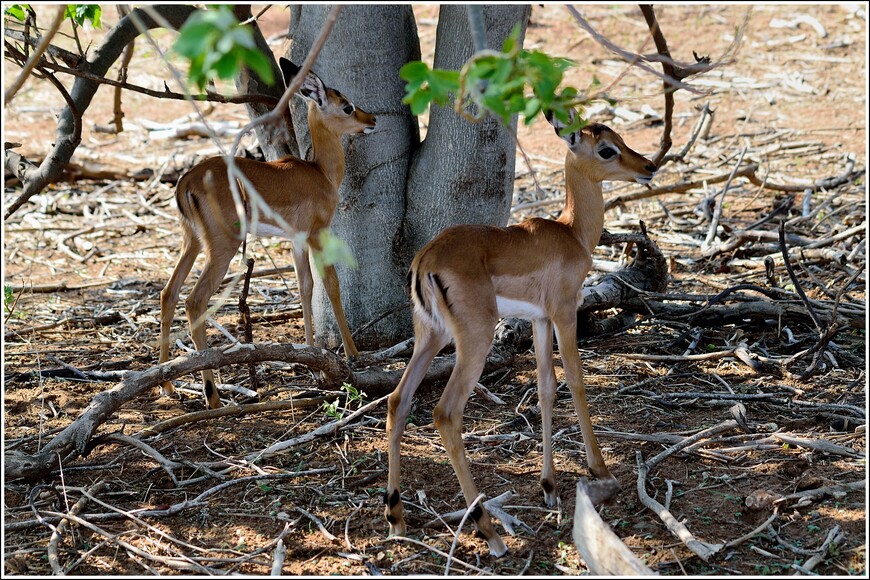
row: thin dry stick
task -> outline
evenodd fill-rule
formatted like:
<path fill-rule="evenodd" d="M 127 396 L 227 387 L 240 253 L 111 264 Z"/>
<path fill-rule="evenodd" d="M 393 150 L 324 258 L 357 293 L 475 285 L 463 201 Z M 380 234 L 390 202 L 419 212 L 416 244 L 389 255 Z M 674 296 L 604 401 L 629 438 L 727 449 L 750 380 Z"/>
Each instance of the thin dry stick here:
<path fill-rule="evenodd" d="M 281 576 L 281 573 L 286 555 L 286 547 L 284 546 L 283 539 L 279 539 L 276 545 L 273 555 L 273 561 L 270 576 Z"/>
<path fill-rule="evenodd" d="M 712 253 L 716 248 L 711 246 L 715 237 L 722 214 L 724 206 L 724 200 L 731 183 L 735 176 L 743 160 L 745 154 L 749 146 L 744 146 L 739 155 L 738 159 L 727 180 L 723 188 L 722 192 L 715 196 L 717 203 L 711 221 L 706 238 L 702 243 L 701 248 L 704 255 Z"/>
<path fill-rule="evenodd" d="M 672 87 L 684 89 L 694 94 L 701 94 L 699 90 L 677 79 L 669 77 L 663 73 L 657 71 L 652 67 L 645 63 L 646 59 L 643 56 L 632 53 L 616 45 L 604 36 L 597 32 L 582 16 L 572 5 L 566 5 L 567 9 L 577 21 L 579 25 L 591 35 L 594 40 L 609 50 L 618 55 L 628 62 L 634 61 L 638 67 L 652 74 L 669 82 Z M 710 65 L 705 65 L 704 71 L 713 67 Z M 690 65 L 680 68 L 691 69 Z"/>
<path fill-rule="evenodd" d="M 154 555 L 131 544 L 119 539 L 119 535 L 113 534 L 81 517 L 71 514 L 66 514 L 67 518 L 80 525 L 89 529 L 130 552 L 146 559 L 157 562 L 177 570 L 195 571 L 201 574 L 214 574 L 218 571 L 210 569 L 195 562 L 186 556 L 176 557 L 162 557 Z M 50 515 L 65 515 L 52 512 L 45 512 Z"/>
<path fill-rule="evenodd" d="M 752 538 L 763 531 L 779 517 L 779 514 L 775 511 L 767 520 L 750 532 L 734 540 L 730 541 L 725 544 L 725 548 L 733 548 Z"/>
<path fill-rule="evenodd" d="M 449 572 L 455 549 L 462 529 L 467 519 L 477 505 L 486 495 L 480 493 L 477 497 L 465 511 L 457 527 L 454 531 L 454 536 L 445 566 L 444 576 L 449 576 Z"/>
<path fill-rule="evenodd" d="M 321 520 L 309 512 L 297 506 L 294 506 L 294 510 L 301 514 L 313 522 L 324 537 L 331 542 L 334 542 L 338 540 L 338 538 L 329 532 L 324 525 Z"/>
<path fill-rule="evenodd" d="M 248 258 L 246 262 L 247 266 L 242 290 L 239 297 L 239 308 L 241 319 L 243 326 L 243 337 L 245 343 L 252 344 L 253 340 L 252 326 L 250 309 L 247 303 L 247 298 L 249 293 L 251 276 L 253 271 L 254 263 L 254 258 Z M 255 392 L 259 391 L 259 384 L 256 371 L 256 364 L 249 362 L 248 367 L 250 383 L 250 388 Z"/>
<path fill-rule="evenodd" d="M 353 544 L 351 542 L 349 536 L 349 526 L 352 519 L 359 511 L 363 507 L 363 502 L 360 502 L 355 508 L 345 522 L 344 535 L 345 542 L 349 550 L 352 551 L 354 550 Z"/>
<path fill-rule="evenodd" d="M 249 454 L 244 459 L 250 462 L 255 462 L 281 453 L 293 447 L 306 443 L 319 437 L 332 434 L 345 425 L 353 421 L 362 415 L 370 411 L 385 401 L 391 395 L 384 395 L 384 396 L 369 403 L 341 420 L 328 423 L 308 433 L 290 440 L 279 442 L 264 450 Z"/>
<path fill-rule="evenodd" d="M 446 553 L 420 541 L 415 539 L 403 536 L 389 536 L 387 540 L 407 542 L 418 545 L 427 549 L 439 556 L 445 558 L 449 557 Z M 490 576 L 493 572 L 484 570 L 458 559 L 454 559 L 455 563 L 459 564 L 482 575 Z"/>
<path fill-rule="evenodd" d="M 59 562 L 58 553 L 58 546 L 61 536 L 69 525 L 69 518 L 64 517 L 58 524 L 53 531 L 50 538 L 47 549 L 47 557 L 55 575 L 64 575 L 64 571 Z M 84 495 L 76 502 L 69 511 L 69 514 L 76 516 L 82 511 L 87 504 L 91 495 L 100 493 L 108 486 L 104 480 L 96 484 Z"/>
<path fill-rule="evenodd" d="M 185 424 L 227 416 L 245 415 L 252 413 L 301 409 L 319 405 L 328 399 L 328 395 L 314 398 L 295 399 L 290 401 L 271 401 L 242 405 L 237 405 L 199 411 L 189 413 L 162 421 L 146 428 L 137 434 L 138 437 L 149 437 Z"/>
<path fill-rule="evenodd" d="M 4 106 L 8 106 L 18 92 L 22 87 L 46 51 L 64 19 L 67 7 L 65 4 L 58 7 L 54 18 L 49 28 L 13 83 L 4 93 Z"/>
<path fill-rule="evenodd" d="M 174 469 L 184 467 L 184 464 L 169 460 L 156 450 L 139 439 L 118 433 L 113 433 L 106 436 L 105 439 L 127 444 L 137 448 L 155 460 L 166 472 L 174 484 L 178 486 L 179 482 L 174 473 Z"/>

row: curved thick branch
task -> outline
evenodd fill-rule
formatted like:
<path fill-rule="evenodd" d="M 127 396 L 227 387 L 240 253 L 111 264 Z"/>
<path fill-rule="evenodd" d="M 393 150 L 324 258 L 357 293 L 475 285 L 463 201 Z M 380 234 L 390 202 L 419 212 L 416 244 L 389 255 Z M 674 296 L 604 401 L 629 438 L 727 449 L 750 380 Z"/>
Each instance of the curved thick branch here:
<path fill-rule="evenodd" d="M 92 440 L 98 428 L 125 404 L 166 381 L 206 369 L 215 369 L 230 365 L 250 364 L 268 361 L 302 364 L 323 375 L 323 386 L 338 386 L 344 382 L 349 382 L 371 397 L 381 396 L 392 391 L 401 379 L 402 369 L 387 371 L 372 367 L 357 371 L 351 369 L 341 357 L 325 349 L 294 344 L 262 344 L 258 345 L 235 345 L 226 349 L 212 348 L 192 353 L 142 371 L 130 371 L 116 387 L 96 395 L 83 413 L 34 455 L 12 452 L 7 452 L 4 463 L 4 474 L 8 478 L 40 479 L 55 469 L 59 458 L 87 454 L 93 446 Z M 446 356 L 437 358 L 427 374 L 425 382 L 447 380 L 453 368 L 454 356 Z M 490 373 L 511 363 L 511 355 L 494 351 L 488 359 L 485 370 Z"/>

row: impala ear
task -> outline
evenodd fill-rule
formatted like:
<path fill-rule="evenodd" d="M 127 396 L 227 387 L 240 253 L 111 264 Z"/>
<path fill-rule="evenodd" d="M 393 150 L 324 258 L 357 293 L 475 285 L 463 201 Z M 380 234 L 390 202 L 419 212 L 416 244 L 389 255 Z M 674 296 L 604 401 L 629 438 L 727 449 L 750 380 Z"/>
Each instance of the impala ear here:
<path fill-rule="evenodd" d="M 289 85 L 294 77 L 298 74 L 300 67 L 288 59 L 283 57 L 279 57 L 279 65 L 283 76 L 285 87 Z"/>
<path fill-rule="evenodd" d="M 579 130 L 563 135 L 561 133 L 564 128 L 573 124 L 576 118 L 576 113 L 573 108 L 569 110 L 569 122 L 565 123 L 559 120 L 554 114 L 552 110 L 548 110 L 546 113 L 546 117 L 548 121 L 554 127 L 556 134 L 560 136 L 568 145 L 572 150 L 581 141 L 582 135 L 580 130 Z"/>
<path fill-rule="evenodd" d="M 301 86 L 298 93 L 302 97 L 313 101 L 321 108 L 325 107 L 327 100 L 326 89 L 320 78 L 312 72 L 309 72 L 306 77 Z M 300 71 L 300 67 L 284 57 L 279 57 L 279 64 L 284 78 L 285 86 L 289 86 L 293 79 Z"/>

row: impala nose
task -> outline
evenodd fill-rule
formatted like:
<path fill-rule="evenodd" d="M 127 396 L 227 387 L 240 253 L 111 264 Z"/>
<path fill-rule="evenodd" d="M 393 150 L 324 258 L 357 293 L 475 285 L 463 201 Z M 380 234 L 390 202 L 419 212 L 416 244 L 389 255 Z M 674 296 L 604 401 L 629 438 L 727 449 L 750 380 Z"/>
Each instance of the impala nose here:
<path fill-rule="evenodd" d="M 649 172 L 654 174 L 657 170 L 657 166 L 651 163 L 647 165 L 646 164 L 645 169 Z"/>

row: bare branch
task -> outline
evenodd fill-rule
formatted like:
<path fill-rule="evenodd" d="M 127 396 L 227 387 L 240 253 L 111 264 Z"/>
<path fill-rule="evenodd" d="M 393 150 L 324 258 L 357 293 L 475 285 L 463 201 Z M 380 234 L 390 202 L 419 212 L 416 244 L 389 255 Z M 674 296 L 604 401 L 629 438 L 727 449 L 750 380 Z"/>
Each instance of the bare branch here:
<path fill-rule="evenodd" d="M 30 56 L 18 76 L 13 83 L 4 93 L 4 105 L 8 105 L 14 98 L 17 93 L 23 85 L 47 49 L 52 39 L 59 29 L 64 17 L 66 10 L 66 5 L 62 5 L 57 7 L 56 13 L 54 19 L 45 35 L 43 36 L 35 50 Z"/>

